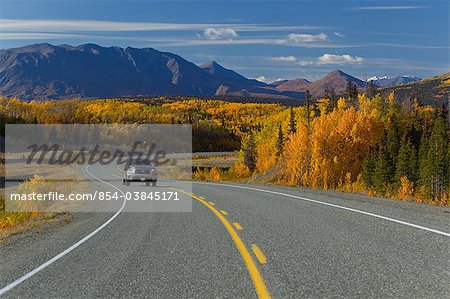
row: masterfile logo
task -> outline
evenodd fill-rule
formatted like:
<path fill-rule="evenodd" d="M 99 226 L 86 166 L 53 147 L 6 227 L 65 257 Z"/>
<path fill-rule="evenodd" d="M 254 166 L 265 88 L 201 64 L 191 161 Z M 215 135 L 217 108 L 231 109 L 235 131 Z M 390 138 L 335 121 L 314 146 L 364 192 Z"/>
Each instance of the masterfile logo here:
<path fill-rule="evenodd" d="M 11 211 L 70 212 L 116 212 L 125 202 L 126 206 L 125 211 L 138 212 L 182 212 L 191 211 L 191 199 L 187 196 L 182 196 L 171 186 L 170 181 L 180 181 L 185 192 L 191 192 L 192 164 L 192 128 L 188 125 L 160 125 L 136 124 L 130 125 L 109 124 L 105 125 L 6 125 L 5 144 L 5 160 L 6 210 Z"/>

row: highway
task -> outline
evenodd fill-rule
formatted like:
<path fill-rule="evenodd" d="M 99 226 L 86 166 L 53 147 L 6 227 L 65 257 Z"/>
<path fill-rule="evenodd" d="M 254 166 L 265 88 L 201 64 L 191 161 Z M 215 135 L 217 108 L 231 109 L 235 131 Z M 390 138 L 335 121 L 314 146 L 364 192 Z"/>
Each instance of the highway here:
<path fill-rule="evenodd" d="M 176 213 L 127 213 L 127 201 L 118 202 L 113 213 L 74 213 L 72 221 L 64 225 L 52 226 L 45 231 L 0 246 L 0 297 L 9 298 L 130 298 L 331 298 L 450 298 L 450 293 L 449 208 L 377 198 L 354 194 L 284 187 L 198 182 L 193 183 L 192 193 L 182 193 L 186 182 L 162 181 L 159 189 L 179 190 L 180 196 L 192 198 L 192 212 Z M 121 185 L 119 169 L 111 166 L 91 168 L 87 174 L 98 188 L 122 192 L 149 190 L 143 184 Z"/>

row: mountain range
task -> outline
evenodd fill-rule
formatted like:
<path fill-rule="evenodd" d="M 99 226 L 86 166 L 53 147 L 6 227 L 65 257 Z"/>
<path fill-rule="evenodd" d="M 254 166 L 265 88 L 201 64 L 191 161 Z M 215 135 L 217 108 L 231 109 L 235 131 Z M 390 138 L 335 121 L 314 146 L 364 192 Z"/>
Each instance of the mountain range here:
<path fill-rule="evenodd" d="M 309 91 L 312 97 L 319 97 L 324 96 L 327 90 L 331 91 L 333 89 L 336 94 L 344 94 L 349 81 L 355 84 L 360 89 L 366 89 L 370 84 L 359 79 L 345 73 L 339 70 L 333 70 L 325 76 L 317 81 L 311 82 L 307 80 L 302 78 L 298 78 L 291 80 L 285 82 L 276 86 L 275 89 L 283 91 L 292 91 L 303 92 L 307 90 Z"/>
<path fill-rule="evenodd" d="M 86 44 L 77 46 L 63 45 L 57 46 L 45 43 L 0 50 L 0 96 L 15 96 L 25 99 L 54 99 L 72 97 L 92 98 L 178 95 L 208 97 L 217 96 L 224 97 L 228 96 L 239 97 L 293 99 L 303 99 L 307 89 L 313 97 L 323 96 L 326 90 L 334 89 L 337 95 L 344 93 L 348 80 L 354 83 L 361 89 L 365 89 L 370 84 L 338 70 L 334 70 L 319 80 L 312 82 L 302 78 L 274 82 L 270 84 L 247 78 L 213 61 L 198 66 L 173 53 L 159 51 L 152 48 L 136 48 L 104 47 L 93 44 Z"/>
<path fill-rule="evenodd" d="M 380 77 L 373 77 L 366 80 L 368 82 L 373 81 L 375 85 L 382 87 L 389 86 L 393 86 L 402 84 L 406 84 L 419 81 L 423 79 L 415 76 L 403 75 L 402 76 L 398 76 L 390 77 L 386 76 Z"/>
<path fill-rule="evenodd" d="M 443 103 L 449 104 L 450 92 L 450 73 L 440 75 L 414 82 L 392 86 L 379 87 L 376 91 L 385 96 L 393 91 L 396 101 L 404 103 L 408 103 L 416 97 L 422 104 L 431 105 L 440 105 Z"/>

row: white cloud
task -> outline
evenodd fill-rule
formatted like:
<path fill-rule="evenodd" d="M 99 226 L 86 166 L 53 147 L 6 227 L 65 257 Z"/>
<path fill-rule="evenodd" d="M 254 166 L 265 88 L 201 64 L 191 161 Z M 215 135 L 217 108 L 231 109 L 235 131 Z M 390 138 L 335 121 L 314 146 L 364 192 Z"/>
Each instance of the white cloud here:
<path fill-rule="evenodd" d="M 215 40 L 203 38 L 203 35 L 197 34 L 198 38 L 193 39 L 179 38 L 159 38 L 137 37 L 138 38 L 130 37 L 123 37 L 122 40 L 126 39 L 130 39 L 142 41 L 152 42 L 153 47 L 156 42 L 158 45 L 171 46 L 194 46 L 225 45 L 261 45 L 280 45 L 292 47 L 313 48 L 324 48 L 328 49 L 333 48 L 350 48 L 361 47 L 358 45 L 354 45 L 314 43 L 286 43 L 285 40 L 281 41 L 280 39 L 272 38 L 243 38 L 241 37 L 237 39 L 217 39 Z"/>
<path fill-rule="evenodd" d="M 405 10 L 418 9 L 425 8 L 422 6 L 367 6 L 363 7 L 355 7 L 352 9 L 361 10 Z"/>
<path fill-rule="evenodd" d="M 296 62 L 297 60 L 297 58 L 293 56 L 280 56 L 278 57 L 272 57 L 268 58 L 272 61 L 277 62 Z"/>
<path fill-rule="evenodd" d="M 276 62 L 287 62 L 294 63 L 298 64 L 302 66 L 316 65 L 337 64 L 341 65 L 344 64 L 360 64 L 364 62 L 364 58 L 357 56 L 352 56 L 347 54 L 341 55 L 327 54 L 323 54 L 322 56 L 312 59 L 299 59 L 293 56 L 271 57 L 270 60 Z"/>
<path fill-rule="evenodd" d="M 87 38 L 91 36 L 85 35 L 74 34 L 58 33 L 45 33 L 23 32 L 2 32 L 0 35 L 0 40 L 42 40 L 55 39 L 78 38 Z"/>
<path fill-rule="evenodd" d="M 315 61 L 299 60 L 298 63 L 299 65 L 304 66 L 312 65 L 317 64 Z"/>
<path fill-rule="evenodd" d="M 321 29 L 323 27 L 313 26 L 290 26 L 262 24 L 242 24 L 218 23 L 214 24 L 210 23 L 165 23 L 143 22 L 129 22 L 111 21 L 89 20 L 72 20 L 42 19 L 38 20 L 16 19 L 0 19 L 0 27 L 3 32 L 19 31 L 40 32 L 66 32 L 70 31 L 97 32 L 115 32 L 138 31 L 170 31 L 193 30 L 202 30 L 205 28 L 234 28 L 234 30 L 248 32 L 271 31 L 311 30 Z"/>
<path fill-rule="evenodd" d="M 292 33 L 288 35 L 287 40 L 287 41 L 295 43 L 299 43 L 312 42 L 324 41 L 328 39 L 328 37 L 325 33 L 315 34 L 317 35 L 311 34 L 302 34 Z"/>
<path fill-rule="evenodd" d="M 267 24 L 195 23 L 164 23 L 142 22 L 131 22 L 88 20 L 70 20 L 44 19 L 36 20 L 14 19 L 0 19 L 0 40 L 25 40 L 38 39 L 79 38 L 86 42 L 98 39 L 105 40 L 112 40 L 149 42 L 151 46 L 200 46 L 238 44 L 256 45 L 261 44 L 311 48 L 348 48 L 359 47 L 359 45 L 349 45 L 309 41 L 323 39 L 326 34 L 303 34 L 291 35 L 292 41 L 287 36 L 282 39 L 278 37 L 249 37 L 243 38 L 239 36 L 241 32 L 268 32 L 277 31 L 292 32 L 304 30 L 321 30 L 325 27 L 311 26 L 291 26 Z M 198 32 L 198 38 L 193 38 L 191 33 L 188 38 L 181 35 L 157 37 L 152 37 L 148 35 L 136 35 L 131 32 L 157 32 L 188 31 Z M 295 41 L 305 40 L 307 42 L 295 42 Z M 116 34 L 106 34 L 108 32 Z"/>
<path fill-rule="evenodd" d="M 341 38 L 345 37 L 345 34 L 338 32 L 334 32 L 334 35 Z"/>
<path fill-rule="evenodd" d="M 326 64 L 360 64 L 365 61 L 362 57 L 356 56 L 346 55 L 348 54 L 340 55 L 329 54 L 325 54 L 321 56 L 317 59 L 317 64 L 321 65 Z"/>
<path fill-rule="evenodd" d="M 203 37 L 209 40 L 231 40 L 238 37 L 237 33 L 234 29 L 230 28 L 205 28 L 203 32 Z"/>

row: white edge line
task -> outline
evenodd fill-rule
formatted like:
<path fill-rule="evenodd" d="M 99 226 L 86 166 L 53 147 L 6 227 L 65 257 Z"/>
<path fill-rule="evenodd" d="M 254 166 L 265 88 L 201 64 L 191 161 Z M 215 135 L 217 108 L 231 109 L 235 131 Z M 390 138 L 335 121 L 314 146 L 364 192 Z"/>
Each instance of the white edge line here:
<path fill-rule="evenodd" d="M 262 189 L 242 186 L 227 184 L 223 183 L 197 182 L 192 183 L 199 184 L 216 185 L 221 186 L 225 186 L 234 188 L 251 190 L 289 197 L 319 204 L 329 206 L 336 208 L 350 211 L 385 220 L 412 227 L 426 231 L 449 237 L 450 237 L 450 233 L 448 233 L 434 229 L 422 226 L 404 221 L 384 216 L 351 208 L 329 203 L 319 201 L 308 198 L 288 194 L 279 192 Z"/>
<path fill-rule="evenodd" d="M 0 296 L 14 288 L 26 280 L 43 270 L 69 253 L 80 246 L 94 236 L 104 228 L 110 223 L 122 212 L 126 205 L 126 200 L 124 200 L 121 207 L 115 214 L 99 227 L 83 238 L 65 250 L 26 274 L 4 287 L 0 289 Z M 95 179 L 106 184 L 107 184 L 116 189 L 124 195 L 123 191 L 119 188 L 109 183 L 98 178 L 91 173 L 88 169 L 89 165 L 86 168 L 86 172 Z"/>

